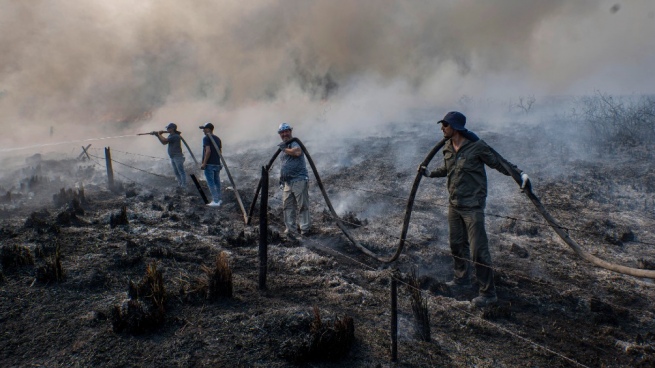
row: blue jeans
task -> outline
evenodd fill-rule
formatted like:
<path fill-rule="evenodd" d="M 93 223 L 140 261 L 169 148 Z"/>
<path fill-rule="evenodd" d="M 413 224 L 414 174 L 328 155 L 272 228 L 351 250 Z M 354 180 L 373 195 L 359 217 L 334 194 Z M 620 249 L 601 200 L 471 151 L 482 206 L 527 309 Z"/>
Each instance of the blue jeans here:
<path fill-rule="evenodd" d="M 186 176 L 184 168 L 185 156 L 176 156 L 171 158 L 171 162 L 177 180 L 180 187 L 186 187 Z"/>
<path fill-rule="evenodd" d="M 213 202 L 217 202 L 220 201 L 222 197 L 221 194 L 220 171 L 223 167 L 220 165 L 211 165 L 207 164 L 204 171 L 207 184 L 212 195 Z"/>

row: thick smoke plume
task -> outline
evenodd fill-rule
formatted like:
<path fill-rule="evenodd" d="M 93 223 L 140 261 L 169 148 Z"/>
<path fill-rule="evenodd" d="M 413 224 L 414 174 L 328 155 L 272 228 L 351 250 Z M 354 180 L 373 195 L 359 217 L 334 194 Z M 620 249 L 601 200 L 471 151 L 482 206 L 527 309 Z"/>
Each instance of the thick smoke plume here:
<path fill-rule="evenodd" d="M 47 137 L 51 125 L 56 139 L 159 129 L 169 121 L 175 121 L 186 131 L 207 120 L 218 124 L 221 134 L 230 139 L 260 137 L 283 121 L 310 128 L 366 128 L 381 122 L 406 120 L 409 108 L 442 105 L 446 112 L 464 95 L 480 99 L 505 96 L 589 93 L 599 89 L 614 93 L 652 93 L 652 67 L 655 63 L 655 4 L 651 1 L 610 2 L 593 0 L 528 2 L 519 0 L 473 1 L 392 1 L 301 0 L 244 2 L 231 0 L 182 2 L 173 0 L 126 1 L 0 0 L 0 121 L 6 133 L 1 142 L 7 146 Z"/>

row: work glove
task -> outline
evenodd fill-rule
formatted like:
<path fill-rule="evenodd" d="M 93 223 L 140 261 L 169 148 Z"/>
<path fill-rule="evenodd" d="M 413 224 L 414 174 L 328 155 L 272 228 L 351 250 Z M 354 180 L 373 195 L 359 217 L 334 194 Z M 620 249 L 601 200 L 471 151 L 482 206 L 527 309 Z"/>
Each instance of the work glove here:
<path fill-rule="evenodd" d="M 287 144 L 286 142 L 282 142 L 278 144 L 278 148 L 281 150 L 285 150 L 283 149 L 287 148 Z"/>
<path fill-rule="evenodd" d="M 429 177 L 429 171 L 428 171 L 426 166 L 420 165 L 419 164 L 418 171 L 419 173 L 425 177 Z"/>
<path fill-rule="evenodd" d="M 150 135 L 157 135 L 157 132 L 156 131 L 152 131 L 151 133 L 150 131 Z"/>
<path fill-rule="evenodd" d="M 521 191 L 523 191 L 527 188 L 528 190 L 530 187 L 530 180 L 527 174 L 523 172 L 520 173 L 522 183 L 521 184 Z"/>

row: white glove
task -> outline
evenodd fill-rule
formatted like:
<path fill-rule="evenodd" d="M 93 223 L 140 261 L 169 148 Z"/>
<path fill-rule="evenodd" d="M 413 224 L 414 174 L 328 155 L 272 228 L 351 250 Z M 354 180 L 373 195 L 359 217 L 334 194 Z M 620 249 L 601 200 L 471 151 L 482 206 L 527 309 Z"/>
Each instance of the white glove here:
<path fill-rule="evenodd" d="M 521 190 L 523 190 L 529 185 L 530 181 L 530 180 L 527 174 L 523 172 L 521 172 L 521 182 L 522 180 L 521 186 Z"/>
<path fill-rule="evenodd" d="M 428 171 L 426 166 L 419 165 L 418 172 L 425 177 L 429 177 L 429 171 Z"/>

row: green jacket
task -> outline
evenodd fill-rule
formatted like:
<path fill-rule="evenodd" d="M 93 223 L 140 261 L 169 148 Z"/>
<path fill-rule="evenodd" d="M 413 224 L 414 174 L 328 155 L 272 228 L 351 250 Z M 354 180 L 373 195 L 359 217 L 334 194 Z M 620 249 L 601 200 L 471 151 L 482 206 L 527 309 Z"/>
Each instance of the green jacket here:
<path fill-rule="evenodd" d="M 466 141 L 456 153 L 450 140 L 444 146 L 443 152 L 445 165 L 429 173 L 429 177 L 447 177 L 447 185 L 449 193 L 449 201 L 450 205 L 458 208 L 485 207 L 487 192 L 487 179 L 485 169 L 485 164 L 507 176 L 511 174 L 501 165 L 500 160 L 506 160 L 492 150 L 482 139 L 475 142 Z"/>

